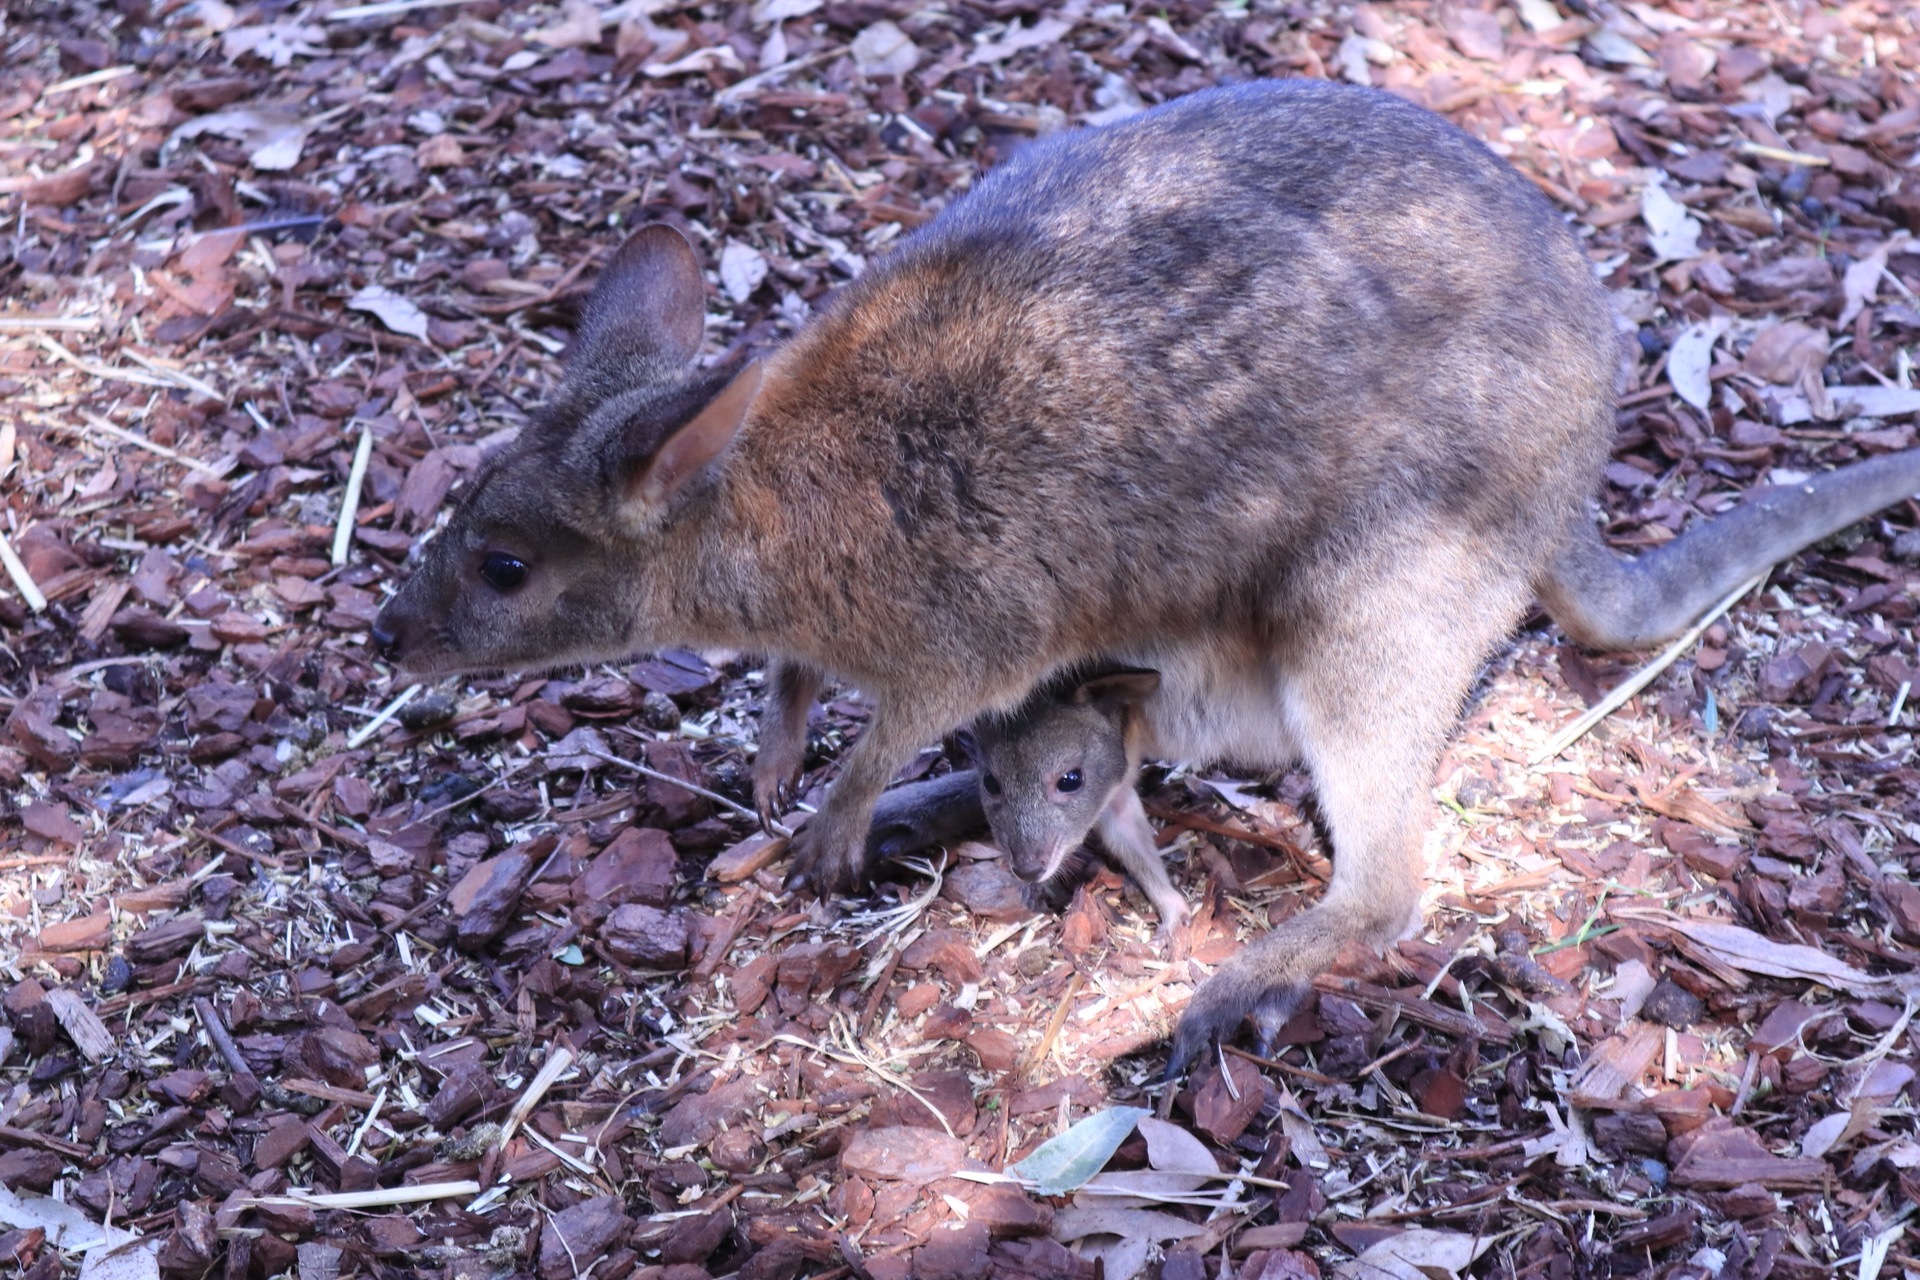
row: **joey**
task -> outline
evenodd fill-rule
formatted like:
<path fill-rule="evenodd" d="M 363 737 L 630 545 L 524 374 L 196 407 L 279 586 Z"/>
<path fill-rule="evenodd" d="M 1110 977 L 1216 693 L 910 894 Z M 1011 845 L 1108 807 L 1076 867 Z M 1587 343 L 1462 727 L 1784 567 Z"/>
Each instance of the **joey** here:
<path fill-rule="evenodd" d="M 1049 884 L 1062 880 L 1070 859 L 1093 833 L 1108 857 L 1140 886 L 1159 915 L 1164 937 L 1189 919 L 1189 906 L 1169 877 L 1135 787 L 1147 734 L 1142 707 L 1160 686 L 1157 672 L 1123 670 L 1051 680 L 1011 714 L 985 716 L 958 736 L 976 771 L 984 816 L 1016 877 L 1041 891 L 1028 897 L 1032 905 Z"/>
<path fill-rule="evenodd" d="M 1188 905 L 1169 877 L 1135 786 L 1148 733 L 1142 709 L 1159 686 L 1158 674 L 1148 670 L 1074 670 L 1045 683 L 1009 714 L 988 714 L 954 735 L 972 768 L 885 792 L 877 806 L 868 844 L 873 857 L 890 857 L 958 839 L 985 823 L 1022 886 L 1023 896 L 1034 911 L 1058 910 L 1092 866 L 1085 855 L 1088 836 L 1095 836 L 1109 859 L 1139 885 L 1160 916 L 1160 936 L 1167 937 L 1191 916 Z"/>
<path fill-rule="evenodd" d="M 1092 660 L 1158 671 L 1161 686 L 1141 707 L 1155 753 L 1266 766 L 1305 760 L 1332 838 L 1334 873 L 1323 901 L 1254 941 L 1199 987 L 1175 1034 L 1171 1072 L 1251 1015 L 1262 1030 L 1280 1024 L 1348 941 L 1386 945 L 1415 923 L 1432 768 L 1476 670 L 1535 595 L 1576 642 L 1632 648 L 1673 636 L 1733 587 L 1823 535 L 1920 490 L 1920 453 L 1890 454 L 1759 496 L 1629 563 L 1606 548 L 1587 512 L 1614 434 L 1615 330 L 1590 260 L 1538 189 L 1464 132 L 1392 95 L 1317 81 L 1273 81 L 1200 92 L 1099 129 L 1060 133 L 1026 146 L 850 284 L 794 340 L 751 365 L 696 368 L 705 287 L 692 249 L 670 228 L 642 228 L 601 273 L 553 402 L 476 479 L 410 582 L 384 607 L 373 636 L 398 664 L 420 675 L 597 660 L 662 646 L 724 647 L 767 655 L 779 681 L 754 777 L 766 811 L 798 768 L 806 705 L 822 674 L 858 687 L 874 708 L 825 802 L 793 842 L 796 875 L 823 892 L 864 878 L 869 820 L 884 785 L 927 742 L 986 713 L 1013 711 L 1045 680 Z"/>

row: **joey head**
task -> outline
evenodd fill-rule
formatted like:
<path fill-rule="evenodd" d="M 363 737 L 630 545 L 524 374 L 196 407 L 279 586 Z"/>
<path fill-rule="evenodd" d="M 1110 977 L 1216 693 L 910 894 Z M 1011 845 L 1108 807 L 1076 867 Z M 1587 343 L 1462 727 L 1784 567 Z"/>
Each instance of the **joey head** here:
<path fill-rule="evenodd" d="M 1317 81 L 1269 81 L 1200 92 L 1101 128 L 1059 133 L 1024 147 L 883 257 L 765 362 L 721 370 L 694 367 L 705 310 L 699 262 L 674 230 L 638 231 L 601 273 L 552 403 L 478 476 L 412 580 L 384 607 L 374 637 L 401 666 L 425 675 L 611 658 L 666 645 L 729 647 L 770 657 L 781 687 L 763 731 L 762 804 L 797 768 L 805 708 L 824 675 L 861 689 L 874 713 L 792 850 L 797 875 L 824 892 L 861 881 L 875 799 L 921 746 L 985 713 L 1012 711 L 1051 675 L 1094 660 L 1160 672 L 1144 708 L 1151 754 L 1267 766 L 1305 760 L 1327 822 L 1335 869 L 1323 901 L 1248 945 L 1199 987 L 1176 1032 L 1170 1071 L 1246 1020 L 1277 1027 L 1348 941 L 1391 942 L 1414 920 L 1433 766 L 1476 670 L 1535 595 L 1576 642 L 1628 648 L 1673 636 L 1729 590 L 1824 534 L 1920 490 L 1920 452 L 1888 455 L 1760 496 L 1628 563 L 1605 546 L 1587 512 L 1614 436 L 1615 330 L 1590 260 L 1538 189 L 1466 133 L 1392 95 Z"/>
<path fill-rule="evenodd" d="M 1185 922 L 1190 914 L 1186 901 L 1170 881 L 1136 788 L 1143 740 L 1141 707 L 1159 687 L 1158 672 L 1121 670 L 1051 679 L 1011 713 L 985 716 L 957 737 L 977 773 L 981 807 L 996 844 L 1005 851 L 1015 876 L 1040 890 L 1062 879 L 1069 862 L 1093 833 L 1107 856 L 1138 883 L 1160 916 L 1163 936 Z"/>

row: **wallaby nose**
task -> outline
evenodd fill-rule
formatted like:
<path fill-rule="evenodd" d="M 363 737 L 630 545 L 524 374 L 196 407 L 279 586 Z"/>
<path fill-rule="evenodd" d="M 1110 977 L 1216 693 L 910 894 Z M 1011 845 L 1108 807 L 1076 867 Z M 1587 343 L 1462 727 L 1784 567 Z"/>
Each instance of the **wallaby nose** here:
<path fill-rule="evenodd" d="M 399 638 L 389 621 L 386 612 L 382 611 L 376 618 L 370 630 L 370 638 L 377 654 L 384 659 L 392 657 L 397 647 Z"/>

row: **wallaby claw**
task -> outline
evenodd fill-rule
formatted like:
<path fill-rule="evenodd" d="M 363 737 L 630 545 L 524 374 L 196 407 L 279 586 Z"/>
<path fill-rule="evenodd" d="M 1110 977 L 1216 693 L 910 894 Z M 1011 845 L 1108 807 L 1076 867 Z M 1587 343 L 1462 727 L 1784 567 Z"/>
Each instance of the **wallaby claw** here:
<path fill-rule="evenodd" d="M 764 778 L 757 769 L 753 781 L 755 808 L 761 831 L 768 836 L 777 836 L 784 833 L 779 829 L 784 815 L 792 813 L 796 807 L 800 790 L 798 773 L 790 778 Z"/>
<path fill-rule="evenodd" d="M 1282 1006 L 1288 1001 L 1287 989 L 1271 990 L 1247 965 L 1230 960 L 1199 986 L 1177 1025 L 1165 1080 L 1171 1084 L 1213 1043 L 1227 1043 L 1249 1016 L 1268 1006 L 1269 998 L 1277 995 Z M 1284 1017 L 1272 1025 L 1276 1032 Z"/>

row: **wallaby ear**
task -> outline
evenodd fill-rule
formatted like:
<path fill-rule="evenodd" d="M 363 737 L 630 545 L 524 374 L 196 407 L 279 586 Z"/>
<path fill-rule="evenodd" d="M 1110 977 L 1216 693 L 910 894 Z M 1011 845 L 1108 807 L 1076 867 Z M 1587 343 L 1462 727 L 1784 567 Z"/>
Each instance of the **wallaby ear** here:
<path fill-rule="evenodd" d="M 669 498 L 719 457 L 733 441 L 759 389 L 762 377 L 762 363 L 757 359 L 747 364 L 707 405 L 665 439 L 649 460 L 637 467 L 628 481 L 627 501 L 649 507 Z"/>
<path fill-rule="evenodd" d="M 586 358 L 615 354 L 624 360 L 636 357 L 657 360 L 675 372 L 691 362 L 699 350 L 705 326 L 705 285 L 697 258 L 684 235 L 668 224 L 651 224 L 631 234 L 600 275 L 584 307 L 578 343 Z"/>
<path fill-rule="evenodd" d="M 1104 711 L 1136 707 L 1142 704 L 1158 690 L 1161 680 L 1158 671 L 1143 669 L 1123 669 L 1094 676 L 1080 684 L 1074 691 L 1073 700 L 1083 705 L 1092 705 Z"/>

